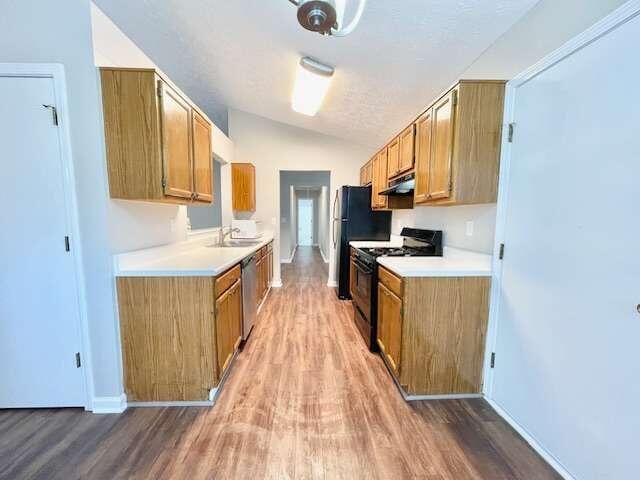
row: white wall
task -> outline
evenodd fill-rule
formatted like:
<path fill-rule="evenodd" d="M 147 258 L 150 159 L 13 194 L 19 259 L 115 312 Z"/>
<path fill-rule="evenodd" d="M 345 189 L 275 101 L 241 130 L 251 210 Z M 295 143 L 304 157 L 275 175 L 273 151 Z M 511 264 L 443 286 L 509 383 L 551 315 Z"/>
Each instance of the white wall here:
<path fill-rule="evenodd" d="M 63 64 L 66 72 L 73 160 L 75 170 L 83 259 L 94 384 L 94 396 L 118 396 L 122 390 L 114 298 L 112 267 L 109 244 L 108 217 L 109 213 L 106 169 L 101 150 L 102 126 L 99 111 L 100 100 L 93 58 L 89 0 L 77 0 L 69 2 L 52 2 L 33 0 L 3 2 L 0 18 L 0 62 L 53 62 Z"/>
<path fill-rule="evenodd" d="M 319 225 L 319 245 L 323 258 L 328 262 L 329 256 L 329 233 L 331 221 L 329 211 L 329 188 L 324 185 L 321 189 L 319 200 L 319 210 L 318 217 L 321 219 Z M 326 218 L 326 221 L 321 220 Z"/>
<path fill-rule="evenodd" d="M 359 167 L 370 158 L 371 149 L 339 139 L 283 124 L 237 110 L 229 110 L 229 135 L 236 146 L 236 162 L 252 162 L 256 166 L 257 186 L 257 209 L 253 217 L 261 220 L 269 227 L 275 230 L 275 251 L 280 251 L 279 217 L 280 211 L 279 183 L 281 170 L 304 170 L 309 171 L 326 170 L 331 172 L 330 189 L 332 202 L 337 188 L 343 185 L 357 185 L 359 181 Z M 331 248 L 330 257 L 329 278 L 335 282 L 335 265 L 333 260 L 335 252 Z M 274 282 L 280 282 L 280 263 L 275 263 L 274 268 Z"/>

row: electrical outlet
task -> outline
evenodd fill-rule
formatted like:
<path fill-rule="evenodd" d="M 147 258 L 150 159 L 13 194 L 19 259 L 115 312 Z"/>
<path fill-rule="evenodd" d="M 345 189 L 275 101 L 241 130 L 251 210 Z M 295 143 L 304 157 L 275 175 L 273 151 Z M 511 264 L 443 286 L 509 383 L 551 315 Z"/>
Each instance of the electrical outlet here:
<path fill-rule="evenodd" d="M 466 224 L 466 236 L 472 237 L 474 233 L 474 222 L 472 221 L 467 221 Z"/>

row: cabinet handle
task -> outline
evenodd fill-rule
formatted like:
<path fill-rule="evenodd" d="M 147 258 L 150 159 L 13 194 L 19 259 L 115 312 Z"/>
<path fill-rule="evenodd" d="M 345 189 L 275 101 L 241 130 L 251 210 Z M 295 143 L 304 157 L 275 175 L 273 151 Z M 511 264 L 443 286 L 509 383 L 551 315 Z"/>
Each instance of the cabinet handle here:
<path fill-rule="evenodd" d="M 637 308 L 638 313 L 640 314 L 640 304 L 638 304 L 636 308 Z"/>

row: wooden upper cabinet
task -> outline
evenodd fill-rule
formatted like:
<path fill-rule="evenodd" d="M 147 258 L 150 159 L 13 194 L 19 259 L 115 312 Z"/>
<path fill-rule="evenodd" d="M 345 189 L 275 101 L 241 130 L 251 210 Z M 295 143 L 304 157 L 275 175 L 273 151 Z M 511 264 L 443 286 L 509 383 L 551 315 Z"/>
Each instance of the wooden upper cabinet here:
<path fill-rule="evenodd" d="M 452 189 L 451 165 L 453 153 L 453 139 L 455 123 L 455 109 L 457 102 L 457 96 L 458 92 L 455 88 L 437 102 L 433 107 L 433 133 L 432 144 L 433 148 L 429 178 L 428 197 L 431 199 L 439 199 L 448 198 Z"/>
<path fill-rule="evenodd" d="M 399 164 L 397 173 L 400 174 L 407 172 L 414 168 L 414 161 L 415 127 L 413 123 L 401 133 L 399 137 Z"/>
<path fill-rule="evenodd" d="M 198 193 L 198 201 L 211 202 L 213 197 L 211 177 L 212 162 L 211 141 L 211 125 L 195 106 L 166 79 L 153 69 L 135 69 L 106 67 L 100 69 L 102 93 L 106 151 L 110 193 L 112 198 L 183 204 L 191 203 Z"/>
<path fill-rule="evenodd" d="M 372 176 L 373 160 L 370 160 L 361 167 L 360 172 L 360 186 L 364 186 L 368 185 L 372 183 Z"/>
<path fill-rule="evenodd" d="M 398 174 L 400 170 L 400 142 L 399 137 L 396 137 L 388 144 L 387 149 L 387 173 L 386 177 L 390 179 Z"/>
<path fill-rule="evenodd" d="M 177 197 L 191 198 L 193 193 L 192 189 L 193 179 L 191 122 L 191 108 L 187 102 L 165 82 L 159 80 L 161 129 L 162 133 L 162 146 L 163 166 L 165 174 L 164 189 L 166 195 Z"/>
<path fill-rule="evenodd" d="M 388 208 L 388 196 L 380 195 L 379 192 L 387 188 L 388 182 L 387 171 L 388 173 L 388 150 L 386 149 L 381 150 L 377 156 L 377 168 L 374 172 L 374 181 L 376 185 L 375 194 L 375 202 L 373 206 L 376 209 L 384 209 Z"/>
<path fill-rule="evenodd" d="M 255 168 L 253 164 L 247 163 L 232 163 L 232 205 L 233 211 L 247 211 L 254 212 L 256 207 L 255 180 Z"/>
<path fill-rule="evenodd" d="M 197 112 L 193 111 L 192 119 L 193 131 L 193 160 L 194 182 L 193 190 L 197 201 L 213 202 L 213 196 L 212 144 L 212 129 L 210 124 Z"/>
<path fill-rule="evenodd" d="M 462 80 L 438 100 L 416 121 L 416 184 L 414 198 L 416 204 L 451 205 L 493 203 L 497 202 L 497 194 L 504 99 L 504 81 L 481 80 L 477 81 Z"/>
<path fill-rule="evenodd" d="M 415 182 L 414 199 L 415 203 L 420 203 L 428 200 L 429 188 L 429 174 L 431 163 L 432 141 L 432 110 L 430 109 L 416 121 L 415 128 Z"/>

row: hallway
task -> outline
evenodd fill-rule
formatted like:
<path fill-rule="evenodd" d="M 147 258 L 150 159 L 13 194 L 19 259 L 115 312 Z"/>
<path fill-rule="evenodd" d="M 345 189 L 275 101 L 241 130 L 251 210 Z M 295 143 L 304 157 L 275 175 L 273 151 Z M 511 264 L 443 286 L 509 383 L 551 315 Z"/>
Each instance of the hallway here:
<path fill-rule="evenodd" d="M 233 368 L 214 408 L 131 408 L 122 415 L 99 416 L 73 409 L 8 411 L 0 412 L 0 479 L 44 478 L 68 479 L 77 478 L 106 479 L 120 478 L 233 479 L 450 479 L 526 480 L 559 478 L 535 452 L 481 399 L 405 403 L 380 359 L 366 349 L 352 322 L 350 303 L 338 301 L 333 289 L 326 287 L 327 266 L 315 247 L 298 247 L 294 262 L 283 266 L 283 288 L 273 290 L 262 309 L 252 335 Z"/>

